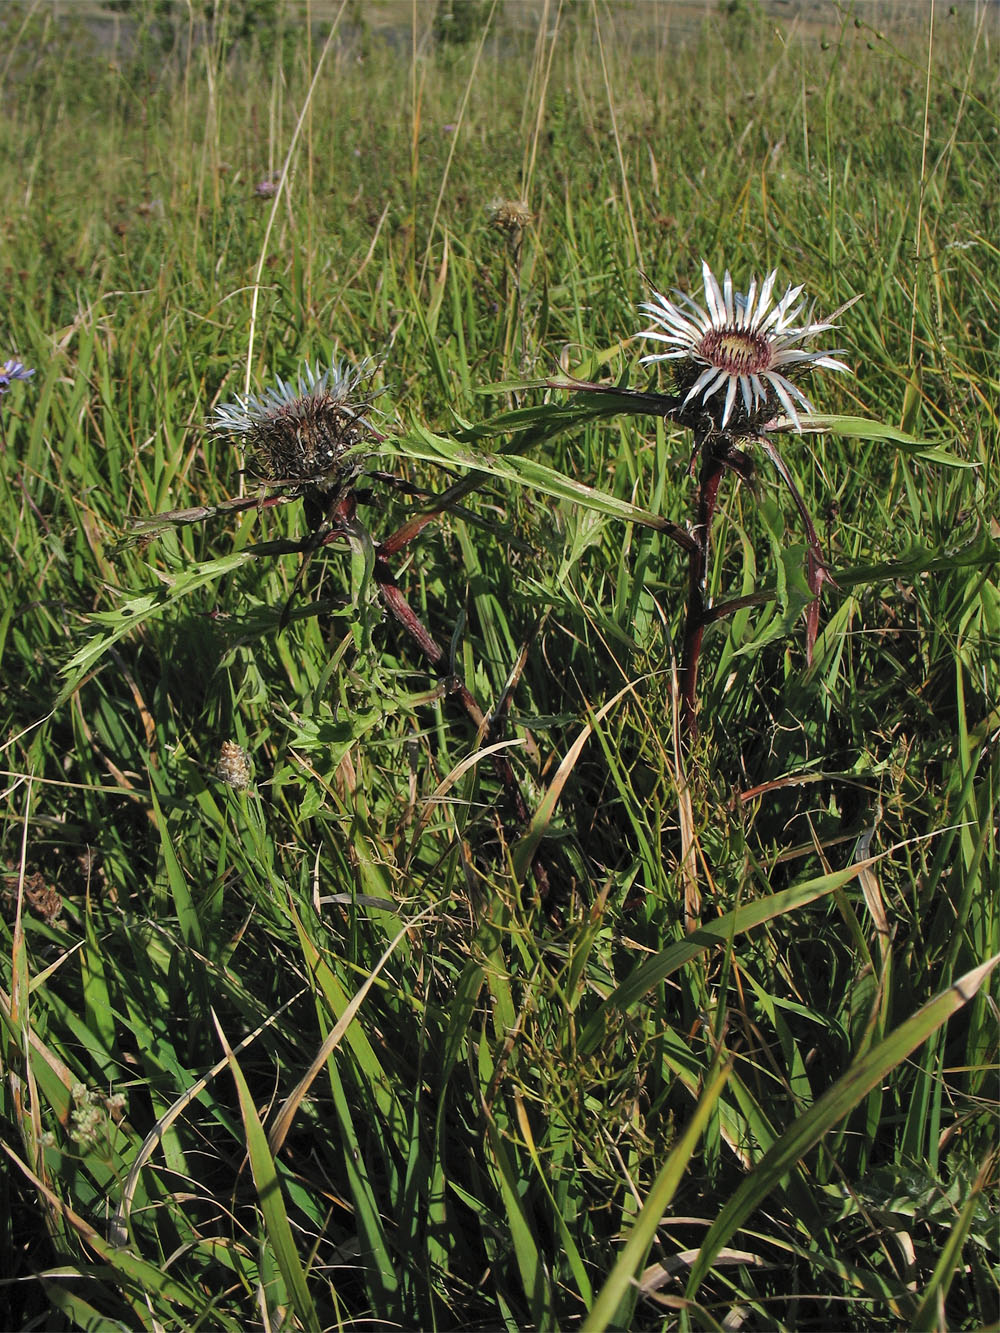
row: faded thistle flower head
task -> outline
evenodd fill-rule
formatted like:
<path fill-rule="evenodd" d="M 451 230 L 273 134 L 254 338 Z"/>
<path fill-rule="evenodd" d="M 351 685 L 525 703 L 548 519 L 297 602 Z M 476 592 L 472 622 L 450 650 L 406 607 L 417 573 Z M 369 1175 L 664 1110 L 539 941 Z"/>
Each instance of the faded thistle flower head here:
<path fill-rule="evenodd" d="M 672 299 L 656 291 L 640 308 L 650 316 L 653 324 L 639 335 L 663 346 L 663 350 L 643 356 L 642 364 L 673 359 L 678 392 L 683 395 L 682 411 L 692 406 L 719 430 L 735 435 L 756 433 L 783 410 L 801 432 L 800 414 L 813 413 L 813 406 L 794 380 L 801 372 L 817 368 L 841 371 L 850 369 L 833 352 L 810 350 L 809 345 L 816 336 L 837 326 L 831 322 L 815 322 L 799 298 L 804 288 L 789 286 L 777 304 L 773 303 L 776 269 L 760 285 L 754 276 L 746 293 L 735 291 L 728 269 L 721 286 L 707 263 L 703 261 L 705 308 L 689 296 L 675 291 Z"/>
<path fill-rule="evenodd" d="M 12 380 L 28 380 L 35 374 L 34 369 L 28 369 L 18 360 L 10 359 L 5 362 L 0 370 L 0 397 L 7 392 Z"/>
<path fill-rule="evenodd" d="M 494 198 L 487 209 L 489 222 L 492 227 L 510 236 L 519 236 L 522 231 L 533 219 L 533 215 L 526 201 Z"/>
<path fill-rule="evenodd" d="M 324 492 L 335 492 L 349 486 L 363 465 L 363 454 L 356 446 L 379 442 L 382 438 L 369 421 L 375 399 L 370 387 L 379 363 L 369 358 L 355 367 L 346 362 L 333 362 L 326 370 L 313 370 L 307 361 L 294 382 L 278 379 L 260 395 L 238 395 L 235 401 L 217 407 L 211 425 L 216 432 L 242 438 L 248 470 L 266 482 L 294 488 L 292 493 L 303 493 L 314 487 Z"/>

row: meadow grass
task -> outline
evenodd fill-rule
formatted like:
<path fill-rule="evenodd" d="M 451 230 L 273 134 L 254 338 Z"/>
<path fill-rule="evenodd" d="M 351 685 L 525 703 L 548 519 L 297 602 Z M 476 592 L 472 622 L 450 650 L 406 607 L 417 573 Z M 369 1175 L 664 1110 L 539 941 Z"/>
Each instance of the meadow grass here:
<path fill-rule="evenodd" d="M 997 327 L 1000 314 L 996 20 L 976 4 L 887 31 L 832 6 L 802 28 L 745 5 L 705 11 L 695 34 L 677 35 L 678 6 L 537 6 L 482 40 L 434 44 L 428 5 L 389 43 L 363 5 L 270 43 L 142 39 L 109 55 L 44 8 L 3 10 L 1 352 L 37 369 L 2 398 L 4 905 L 0 1308 L 5 1326 L 56 1329 L 436 1328 L 974 1329 L 998 1320 L 996 1000 L 1000 641 Z M 678 731 L 677 662 L 687 588 L 683 556 L 657 528 L 621 518 L 627 504 L 683 524 L 691 517 L 690 438 L 661 419 L 599 413 L 538 382 L 572 373 L 645 387 L 658 379 L 638 362 L 644 280 L 697 293 L 702 256 L 740 281 L 776 268 L 828 311 L 861 292 L 836 338 L 853 370 L 808 386 L 821 412 L 868 417 L 922 442 L 788 434 L 781 449 L 819 525 L 830 568 L 813 665 L 806 666 L 799 516 L 762 460 L 755 489 L 725 480 L 708 581 L 715 600 L 766 594 L 709 629 L 702 659 L 699 740 L 686 748 Z M 315 556 L 279 633 L 300 558 L 256 550 L 305 533 L 299 504 L 219 516 L 136 539 L 128 521 L 239 495 L 240 455 L 204 425 L 218 403 L 332 356 L 380 356 L 381 469 L 437 493 L 474 472 L 479 482 L 397 560 L 399 585 L 447 655 L 435 671 L 377 601 L 362 547 L 335 543 Z M 422 502 L 377 479 L 361 517 L 376 542 L 391 534 Z M 489 713 L 509 691 L 509 715 L 484 737 L 454 703 L 457 673 Z M 533 816 L 520 826 L 484 750 L 502 744 Z M 214 776 L 225 741 L 250 753 L 254 782 L 238 791 Z M 532 218 L 518 235 L 490 225 L 492 200 L 524 200 Z"/>

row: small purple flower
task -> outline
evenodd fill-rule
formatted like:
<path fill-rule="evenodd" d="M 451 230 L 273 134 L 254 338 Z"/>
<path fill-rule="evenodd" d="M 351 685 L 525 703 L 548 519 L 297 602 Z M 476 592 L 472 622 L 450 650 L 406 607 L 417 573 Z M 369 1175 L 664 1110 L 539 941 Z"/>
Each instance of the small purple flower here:
<path fill-rule="evenodd" d="M 0 396 L 6 393 L 12 380 L 28 380 L 35 374 L 34 369 L 26 369 L 22 363 L 16 360 L 11 359 L 6 361 L 0 371 Z"/>

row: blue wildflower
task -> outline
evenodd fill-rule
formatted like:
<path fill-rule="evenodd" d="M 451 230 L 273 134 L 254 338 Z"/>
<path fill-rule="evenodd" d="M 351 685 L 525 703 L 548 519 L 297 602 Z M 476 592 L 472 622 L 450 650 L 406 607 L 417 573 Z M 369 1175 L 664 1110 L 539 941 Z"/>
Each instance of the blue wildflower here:
<path fill-rule="evenodd" d="M 0 372 L 0 396 L 6 393 L 12 380 L 28 380 L 35 374 L 34 369 L 26 369 L 22 363 L 11 358 L 5 362 Z"/>

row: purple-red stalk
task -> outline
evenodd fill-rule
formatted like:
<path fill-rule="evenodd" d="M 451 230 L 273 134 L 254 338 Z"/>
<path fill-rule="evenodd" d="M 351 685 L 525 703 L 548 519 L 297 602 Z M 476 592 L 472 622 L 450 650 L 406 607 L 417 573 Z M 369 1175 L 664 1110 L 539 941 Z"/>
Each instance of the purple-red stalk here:
<path fill-rule="evenodd" d="M 702 442 L 697 503 L 697 521 L 692 533 L 694 544 L 688 555 L 689 593 L 686 615 L 682 661 L 682 720 L 689 743 L 694 743 L 698 734 L 697 711 L 697 675 L 704 630 L 709 612 L 706 589 L 712 525 L 720 482 L 727 464 L 710 436 Z"/>

